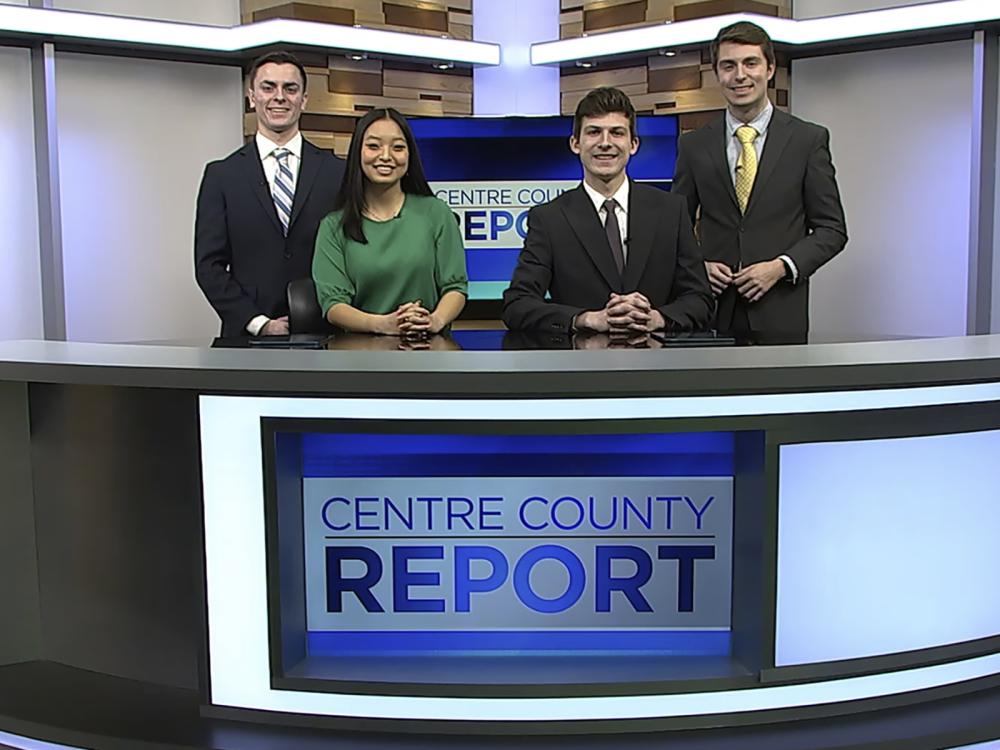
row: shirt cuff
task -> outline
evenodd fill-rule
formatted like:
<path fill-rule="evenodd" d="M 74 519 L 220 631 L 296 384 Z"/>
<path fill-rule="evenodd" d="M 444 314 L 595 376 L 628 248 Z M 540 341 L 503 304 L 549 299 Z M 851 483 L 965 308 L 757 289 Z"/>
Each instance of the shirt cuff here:
<path fill-rule="evenodd" d="M 780 255 L 779 259 L 783 261 L 791 273 L 790 283 L 795 284 L 798 282 L 799 275 L 798 270 L 793 260 L 787 255 Z"/>
<path fill-rule="evenodd" d="M 256 336 L 260 335 L 261 331 L 270 320 L 266 315 L 257 315 L 246 325 L 247 332 L 252 336 Z"/>

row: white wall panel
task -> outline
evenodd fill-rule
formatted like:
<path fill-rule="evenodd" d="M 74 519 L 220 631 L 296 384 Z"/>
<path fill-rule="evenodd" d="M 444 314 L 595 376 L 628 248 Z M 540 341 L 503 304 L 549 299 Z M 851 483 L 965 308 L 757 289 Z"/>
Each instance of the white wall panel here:
<path fill-rule="evenodd" d="M 54 0 L 53 7 L 58 9 L 79 11 L 212 25 L 231 26 L 239 23 L 239 0 L 143 0 L 139 2 L 135 0 Z"/>
<path fill-rule="evenodd" d="M 792 0 L 793 18 L 810 18 L 879 9 L 922 4 L 929 0 Z"/>
<path fill-rule="evenodd" d="M 972 42 L 955 42 L 796 60 L 792 65 L 792 112 L 830 128 L 832 149 L 846 212 L 850 240 L 844 252 L 812 277 L 811 324 L 814 340 L 892 336 L 933 336 L 964 335 L 966 323 L 971 158 Z"/>
<path fill-rule="evenodd" d="M 992 285 L 992 311 L 990 333 L 1000 333 L 1000 200 L 998 200 L 998 204 L 995 209 L 994 218 L 993 274 Z M 1000 170 L 997 170 L 994 164 L 996 184 L 996 196 L 1000 199 Z M 1000 123 L 998 123 L 997 139 L 1000 144 Z"/>
<path fill-rule="evenodd" d="M 0 203 L 0 306 L 0 338 L 42 338 L 42 317 L 37 198 L 33 121 L 30 55 L 27 49 L 0 47 L 0 100 L 4 103 L 0 110 L 0 151 L 3 155 L 4 186 L 3 199 Z"/>
<path fill-rule="evenodd" d="M 218 331 L 218 321 L 193 279 L 193 225 L 197 190 L 205 162 L 227 155 L 242 143 L 242 114 L 239 68 L 61 53 L 57 57 L 57 101 L 61 174 L 62 218 L 67 327 L 67 339 L 89 341 L 127 341 L 210 336 Z"/>

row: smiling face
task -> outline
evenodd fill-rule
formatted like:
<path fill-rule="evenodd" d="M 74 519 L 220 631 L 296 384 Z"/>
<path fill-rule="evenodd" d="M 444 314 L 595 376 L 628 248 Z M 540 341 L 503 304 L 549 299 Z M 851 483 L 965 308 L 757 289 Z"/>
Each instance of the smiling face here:
<path fill-rule="evenodd" d="M 752 120 L 764 107 L 767 95 L 767 86 L 775 71 L 774 65 L 768 63 L 761 47 L 757 45 L 724 42 L 719 45 L 716 72 L 724 96 L 733 115 L 744 121 Z"/>
<path fill-rule="evenodd" d="M 592 187 L 604 194 L 609 195 L 613 194 L 625 179 L 625 169 L 630 157 L 637 151 L 639 144 L 638 138 L 631 131 L 628 117 L 623 113 L 616 112 L 590 117 L 584 117 L 581 124 L 579 137 L 574 136 L 570 137 L 570 149 L 579 156 L 584 170 L 584 180 Z"/>
<path fill-rule="evenodd" d="M 256 110 L 258 121 L 258 130 L 273 141 L 285 142 L 298 132 L 298 124 L 303 108 L 307 101 L 307 96 L 299 70 L 295 65 L 288 63 L 266 63 L 258 69 L 251 87 L 247 93 L 251 109 Z"/>
<path fill-rule="evenodd" d="M 409 161 L 409 148 L 403 132 L 397 123 L 389 118 L 383 118 L 372 123 L 364 133 L 361 150 L 361 162 L 362 172 L 367 181 L 376 185 L 387 186 L 400 181 L 407 172 Z"/>

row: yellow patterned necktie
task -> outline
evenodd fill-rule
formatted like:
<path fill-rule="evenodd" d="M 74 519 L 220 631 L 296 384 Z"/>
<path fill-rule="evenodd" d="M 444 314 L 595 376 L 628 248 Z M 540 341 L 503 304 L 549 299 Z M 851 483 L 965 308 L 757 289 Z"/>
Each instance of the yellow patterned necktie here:
<path fill-rule="evenodd" d="M 758 136 L 758 132 L 751 126 L 743 125 L 736 129 L 735 134 L 741 145 L 741 150 L 737 158 L 735 178 L 735 191 L 741 213 L 745 214 L 757 171 L 757 157 L 754 142 Z"/>

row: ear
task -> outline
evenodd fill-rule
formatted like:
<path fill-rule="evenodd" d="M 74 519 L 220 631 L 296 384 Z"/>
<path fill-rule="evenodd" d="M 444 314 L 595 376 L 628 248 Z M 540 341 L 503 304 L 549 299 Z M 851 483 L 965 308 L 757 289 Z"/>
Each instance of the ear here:
<path fill-rule="evenodd" d="M 254 103 L 252 88 L 247 88 L 246 95 L 250 109 L 255 109 L 255 101 Z"/>
<path fill-rule="evenodd" d="M 581 150 L 579 144 L 579 142 L 576 136 L 571 135 L 569 139 L 569 147 L 573 153 L 579 155 Z"/>
<path fill-rule="evenodd" d="M 638 136 L 633 136 L 631 143 L 630 151 L 630 155 L 634 155 L 637 151 L 639 147 L 640 142 Z"/>
<path fill-rule="evenodd" d="M 304 91 L 301 98 L 302 106 L 304 108 L 308 101 L 308 93 Z"/>
<path fill-rule="evenodd" d="M 767 80 L 769 81 L 773 79 L 776 71 L 776 64 L 772 63 L 768 65 L 768 73 Z"/>

